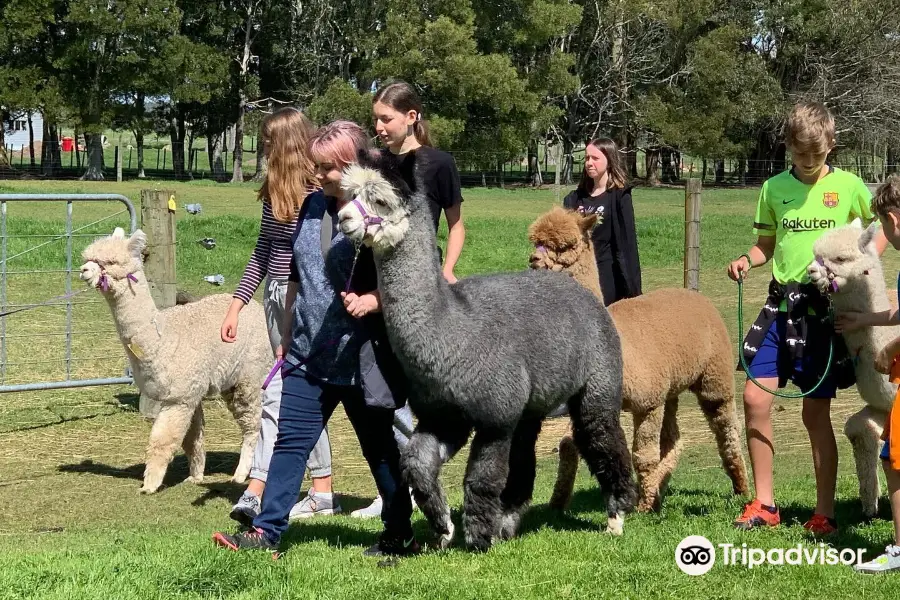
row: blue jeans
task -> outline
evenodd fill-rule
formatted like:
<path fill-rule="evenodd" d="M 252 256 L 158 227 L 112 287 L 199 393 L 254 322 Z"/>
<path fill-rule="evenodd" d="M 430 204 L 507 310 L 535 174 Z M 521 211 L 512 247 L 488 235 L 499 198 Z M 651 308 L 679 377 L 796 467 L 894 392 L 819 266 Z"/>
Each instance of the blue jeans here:
<path fill-rule="evenodd" d="M 365 405 L 361 388 L 357 386 L 337 386 L 324 383 L 296 368 L 283 369 L 282 398 L 278 423 L 278 432 L 271 461 L 260 513 L 254 520 L 254 526 L 262 530 L 271 541 L 277 544 L 288 526 L 288 515 L 298 496 L 308 458 L 324 427 L 339 402 L 343 404 L 346 413 L 354 429 L 383 501 L 382 518 L 387 535 L 408 539 L 412 534 L 411 522 L 412 506 L 408 488 L 402 483 L 399 448 L 393 434 L 393 411 L 369 408 Z"/>

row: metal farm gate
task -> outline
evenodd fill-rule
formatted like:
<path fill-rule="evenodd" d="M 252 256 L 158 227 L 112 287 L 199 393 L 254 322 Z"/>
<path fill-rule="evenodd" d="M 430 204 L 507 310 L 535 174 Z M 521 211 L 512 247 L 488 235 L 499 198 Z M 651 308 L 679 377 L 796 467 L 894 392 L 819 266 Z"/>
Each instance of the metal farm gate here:
<path fill-rule="evenodd" d="M 0 194 L 0 393 L 133 383 L 125 370 L 127 362 L 116 333 L 108 307 L 95 291 L 88 289 L 79 277 L 80 253 L 92 240 L 111 234 L 116 224 L 133 233 L 138 226 L 134 204 L 126 196 L 115 194 Z M 80 214 L 72 217 L 76 203 Z M 56 209 L 63 209 L 65 214 L 56 216 Z"/>

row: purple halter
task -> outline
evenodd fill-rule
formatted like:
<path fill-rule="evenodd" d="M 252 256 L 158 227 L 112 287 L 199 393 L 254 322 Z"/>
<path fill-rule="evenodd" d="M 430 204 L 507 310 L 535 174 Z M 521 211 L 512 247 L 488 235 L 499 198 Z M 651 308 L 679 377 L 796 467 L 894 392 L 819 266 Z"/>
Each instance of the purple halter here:
<path fill-rule="evenodd" d="M 357 196 L 350 202 L 355 205 L 362 215 L 364 224 L 366 228 L 371 225 L 381 224 L 383 222 L 383 218 L 376 216 L 369 215 L 369 214 L 365 209 L 362 203 Z"/>

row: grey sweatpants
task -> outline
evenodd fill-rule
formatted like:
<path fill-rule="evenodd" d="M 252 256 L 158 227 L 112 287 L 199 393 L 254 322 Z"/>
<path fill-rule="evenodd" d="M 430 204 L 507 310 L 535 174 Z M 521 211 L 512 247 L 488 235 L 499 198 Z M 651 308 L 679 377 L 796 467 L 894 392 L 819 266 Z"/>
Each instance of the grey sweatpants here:
<path fill-rule="evenodd" d="M 273 378 L 267 388 L 263 393 L 261 427 L 251 467 L 250 478 L 266 481 L 269 467 L 278 431 L 278 420 L 281 402 L 282 388 L 282 379 L 279 371 Z M 280 331 L 284 316 L 287 280 L 267 280 L 263 302 L 271 344 L 274 351 L 281 343 Z M 331 451 L 327 425 L 311 452 L 307 464 L 311 478 L 329 477 L 332 473 Z"/>

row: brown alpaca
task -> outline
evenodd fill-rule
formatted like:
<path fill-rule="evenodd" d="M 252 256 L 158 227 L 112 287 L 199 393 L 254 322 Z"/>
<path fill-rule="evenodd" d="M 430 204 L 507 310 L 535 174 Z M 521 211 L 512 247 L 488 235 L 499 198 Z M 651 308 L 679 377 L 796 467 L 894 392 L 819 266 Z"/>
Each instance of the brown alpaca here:
<path fill-rule="evenodd" d="M 607 307 L 620 335 L 623 357 L 623 410 L 632 413 L 634 429 L 632 456 L 640 487 L 639 511 L 658 510 L 662 496 L 683 449 L 677 419 L 678 395 L 687 389 L 694 393 L 716 439 L 722 463 L 732 482 L 734 494 L 745 494 L 749 488 L 741 448 L 740 428 L 734 402 L 734 366 L 732 347 L 725 324 L 716 308 L 702 294 L 679 288 L 665 288 L 634 298 L 621 300 Z M 530 267 L 566 271 L 602 299 L 590 233 L 596 218 L 555 207 L 535 221 L 529 229 L 529 238 L 537 247 L 530 259 Z M 559 471 L 550 506 L 564 510 L 570 502 L 579 459 L 570 428 L 559 444 Z"/>

